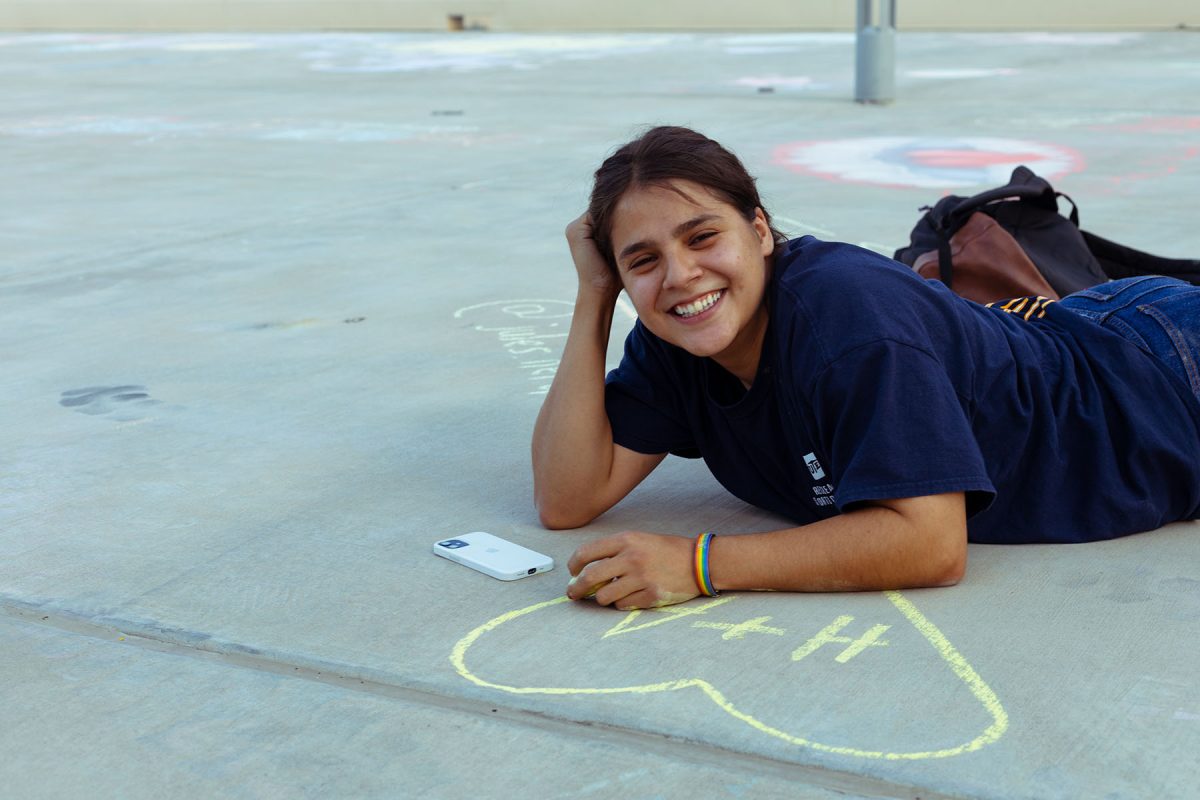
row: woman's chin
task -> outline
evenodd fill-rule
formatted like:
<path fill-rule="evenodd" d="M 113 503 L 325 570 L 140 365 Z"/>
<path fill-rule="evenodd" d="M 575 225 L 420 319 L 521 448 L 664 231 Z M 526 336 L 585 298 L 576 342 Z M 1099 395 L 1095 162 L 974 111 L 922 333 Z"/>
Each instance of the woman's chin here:
<path fill-rule="evenodd" d="M 712 337 L 686 337 L 677 337 L 672 343 L 696 357 L 701 358 L 711 358 L 717 356 L 728 349 L 730 342 Z"/>
<path fill-rule="evenodd" d="M 736 338 L 736 332 L 724 329 L 725 326 L 711 324 L 714 320 L 702 325 L 693 325 L 681 324 L 673 320 L 663 320 L 659 324 L 646 326 L 659 338 L 699 358 L 712 358 L 728 349 Z"/>

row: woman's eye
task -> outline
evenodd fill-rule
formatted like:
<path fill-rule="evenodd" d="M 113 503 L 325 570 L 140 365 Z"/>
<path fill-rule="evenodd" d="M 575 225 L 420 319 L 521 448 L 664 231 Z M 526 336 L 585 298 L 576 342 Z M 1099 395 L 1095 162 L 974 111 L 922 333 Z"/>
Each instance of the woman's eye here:
<path fill-rule="evenodd" d="M 713 231 L 708 231 L 699 234 L 692 239 L 692 244 L 698 244 L 708 240 L 717 235 L 717 232 Z"/>
<path fill-rule="evenodd" d="M 633 271 L 649 264 L 653 261 L 652 257 L 647 256 L 636 260 L 628 265 L 628 270 Z"/>

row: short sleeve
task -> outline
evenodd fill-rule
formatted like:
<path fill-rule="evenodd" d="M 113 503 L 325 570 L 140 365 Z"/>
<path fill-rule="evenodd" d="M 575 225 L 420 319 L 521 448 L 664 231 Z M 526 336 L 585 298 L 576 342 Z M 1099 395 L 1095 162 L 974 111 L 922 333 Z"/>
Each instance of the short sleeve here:
<path fill-rule="evenodd" d="M 987 508 L 995 497 L 995 489 L 960 399 L 942 365 L 931 354 L 910 345 L 884 340 L 862 345 L 833 360 L 817 378 L 812 394 L 812 404 L 819 439 L 825 447 L 839 511 L 859 502 L 965 491 L 969 517 Z"/>
<path fill-rule="evenodd" d="M 685 376 L 680 374 L 680 367 L 649 337 L 638 323 L 626 339 L 624 356 L 619 366 L 607 375 L 605 390 L 605 403 L 615 443 L 640 453 L 649 454 L 669 453 L 691 458 L 700 456 L 683 407 L 681 392 L 687 391 Z"/>

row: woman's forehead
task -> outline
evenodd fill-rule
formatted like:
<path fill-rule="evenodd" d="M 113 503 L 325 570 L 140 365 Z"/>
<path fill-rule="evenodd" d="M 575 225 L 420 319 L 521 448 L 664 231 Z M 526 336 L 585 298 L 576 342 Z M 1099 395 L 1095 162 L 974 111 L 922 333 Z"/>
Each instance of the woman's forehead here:
<path fill-rule="evenodd" d="M 704 186 L 687 181 L 673 181 L 665 184 L 656 184 L 633 187 L 625 193 L 614 207 L 611 229 L 615 238 L 632 227 L 643 227 L 703 214 L 725 216 L 738 214 L 733 206 Z"/>

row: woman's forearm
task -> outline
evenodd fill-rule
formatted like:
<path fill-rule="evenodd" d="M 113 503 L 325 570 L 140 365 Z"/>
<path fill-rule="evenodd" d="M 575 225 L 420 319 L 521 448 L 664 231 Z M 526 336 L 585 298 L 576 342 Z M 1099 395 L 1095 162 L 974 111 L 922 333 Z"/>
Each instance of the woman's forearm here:
<path fill-rule="evenodd" d="M 712 581 L 718 590 L 769 589 L 788 591 L 853 591 L 912 588 L 955 584 L 962 577 L 966 562 L 966 523 L 962 493 L 903 499 L 861 508 L 810 525 L 765 533 L 715 537 L 710 561 Z"/>
<path fill-rule="evenodd" d="M 604 407 L 604 366 L 616 298 L 615 293 L 584 285 L 580 288 L 562 358 L 535 424 L 532 442 L 532 455 L 535 502 L 542 520 L 549 527 L 574 527 L 584 524 L 607 509 L 598 506 L 612 469 L 613 445 L 611 429 Z"/>
<path fill-rule="evenodd" d="M 709 555 L 709 577 L 716 590 L 831 591 L 864 591 L 952 585 L 962 578 L 966 562 L 966 519 L 962 492 L 885 501 L 806 526 L 762 533 L 714 537 Z M 687 601 L 701 593 L 694 569 L 694 545 L 688 538 L 667 534 L 627 531 L 585 543 L 572 556 L 567 565 L 574 578 L 567 587 L 567 597 L 577 600 L 592 596 L 598 603 L 624 609 L 649 608 Z"/>

